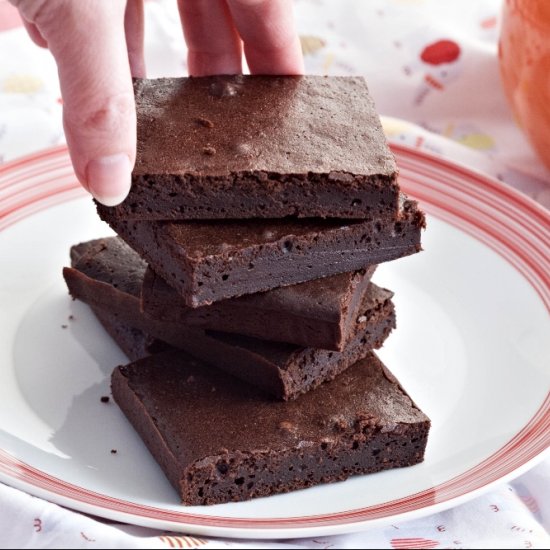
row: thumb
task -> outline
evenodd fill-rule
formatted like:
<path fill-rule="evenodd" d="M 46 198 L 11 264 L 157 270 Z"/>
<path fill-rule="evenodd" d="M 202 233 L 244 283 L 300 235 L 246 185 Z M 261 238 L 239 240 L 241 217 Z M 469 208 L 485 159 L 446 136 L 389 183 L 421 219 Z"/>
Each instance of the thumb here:
<path fill-rule="evenodd" d="M 23 0 L 18 5 L 24 18 L 35 24 L 47 43 L 57 63 L 63 102 L 63 122 L 74 170 L 80 182 L 100 203 L 110 206 L 123 202 L 130 189 L 131 173 L 135 160 L 136 136 L 136 119 L 134 98 L 124 30 L 125 0 L 96 1 L 92 0 L 40 0 L 31 2 Z"/>

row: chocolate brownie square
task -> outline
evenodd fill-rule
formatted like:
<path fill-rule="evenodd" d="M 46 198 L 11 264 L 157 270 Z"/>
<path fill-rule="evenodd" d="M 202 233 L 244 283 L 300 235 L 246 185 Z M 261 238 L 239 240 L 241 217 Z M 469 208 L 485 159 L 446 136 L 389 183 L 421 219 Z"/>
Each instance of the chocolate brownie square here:
<path fill-rule="evenodd" d="M 205 505 L 244 500 L 302 489 L 323 483 L 344 480 L 351 476 L 417 464 L 423 460 L 430 424 L 428 417 L 417 407 L 396 380 L 373 353 L 351 367 L 334 380 L 288 403 L 269 401 L 256 389 L 181 352 L 168 352 L 154 355 L 115 370 L 112 377 L 112 394 L 186 505 Z"/>
<path fill-rule="evenodd" d="M 416 202 L 403 199 L 397 218 L 385 221 L 323 220 L 318 219 L 296 220 L 268 220 L 163 222 L 122 220 L 107 213 L 102 213 L 103 217 L 119 235 L 146 260 L 154 271 L 158 274 L 183 297 L 186 305 L 194 308 L 226 299 L 270 290 L 337 274 L 364 269 L 371 265 L 392 260 L 418 252 L 421 248 L 421 231 L 425 226 L 425 219 Z"/>
<path fill-rule="evenodd" d="M 138 79 L 134 83 L 137 112 L 137 155 L 130 194 L 121 205 L 113 208 L 99 206 L 100 212 L 110 211 L 110 216 L 122 219 L 174 220 L 203 219 L 279 218 L 284 217 L 394 218 L 397 211 L 399 190 L 395 160 L 387 145 L 378 115 L 364 79 L 360 77 L 290 76 L 238 76 Z"/>
<path fill-rule="evenodd" d="M 342 351 L 351 337 L 362 301 L 376 266 L 364 270 L 336 275 L 299 284 L 221 301 L 208 306 L 193 308 L 188 307 L 181 296 L 150 268 L 146 271 L 142 288 L 142 308 L 145 315 L 153 319 L 186 324 L 224 332 L 234 333 L 266 340 L 296 344 L 302 346 Z"/>

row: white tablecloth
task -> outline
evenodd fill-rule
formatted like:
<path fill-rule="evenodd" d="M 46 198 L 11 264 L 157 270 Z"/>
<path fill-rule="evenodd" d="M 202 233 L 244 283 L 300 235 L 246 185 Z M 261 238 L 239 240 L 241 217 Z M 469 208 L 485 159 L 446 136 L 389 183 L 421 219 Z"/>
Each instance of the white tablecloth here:
<path fill-rule="evenodd" d="M 540 163 L 510 116 L 500 85 L 496 55 L 501 0 L 368 0 L 296 0 L 296 17 L 306 57 L 307 72 L 325 74 L 365 74 L 379 111 L 384 114 L 384 126 L 389 139 L 440 154 L 493 175 L 550 207 L 550 175 Z M 357 534 L 290 541 L 253 543 L 249 547 L 366 548 L 550 548 L 550 464 L 548 460 L 509 484 L 502 484 L 481 497 L 446 512 Z M 55 67 L 49 53 L 34 46 L 9 13 L 5 0 L 0 0 L 0 163 L 64 141 L 61 120 L 61 103 Z M 82 548 L 121 548 L 202 546 L 215 547 L 246 547 L 248 543 L 186 538 L 137 527 L 103 522 L 64 509 L 0 484 L 0 548 L 20 547 Z M 174 0 L 147 2 L 146 53 L 149 77 L 186 74 L 185 51 Z"/>

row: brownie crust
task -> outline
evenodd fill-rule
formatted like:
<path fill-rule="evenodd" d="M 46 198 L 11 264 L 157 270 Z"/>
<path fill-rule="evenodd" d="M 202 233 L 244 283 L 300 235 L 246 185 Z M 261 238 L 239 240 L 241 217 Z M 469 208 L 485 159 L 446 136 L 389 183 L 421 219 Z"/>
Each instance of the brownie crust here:
<path fill-rule="evenodd" d="M 209 222 L 161 222 L 121 220 L 109 215 L 102 215 L 115 231 L 148 262 L 152 269 L 182 296 L 186 305 L 194 308 L 226 299 L 265 291 L 342 273 L 355 271 L 421 251 L 421 231 L 425 226 L 425 218 L 414 201 L 404 200 L 397 219 L 390 222 L 341 220 L 269 220 Z"/>
<path fill-rule="evenodd" d="M 99 206 L 100 212 L 111 211 L 111 215 L 123 219 L 169 220 L 304 217 L 375 218 L 396 216 L 399 192 L 395 159 L 389 149 L 372 99 L 363 77 L 279 76 L 237 76 L 136 79 L 134 84 L 137 112 L 137 155 L 130 194 L 121 205 L 113 208 Z"/>
<path fill-rule="evenodd" d="M 113 396 L 187 505 L 206 505 L 251 499 L 346 479 L 350 476 L 417 464 L 423 460 L 430 425 L 430 421 L 418 408 L 374 354 L 358 362 L 334 380 L 292 402 L 266 402 L 261 393 L 218 370 L 204 365 L 181 352 L 169 352 L 148 357 L 132 364 L 115 369 L 112 379 Z"/>

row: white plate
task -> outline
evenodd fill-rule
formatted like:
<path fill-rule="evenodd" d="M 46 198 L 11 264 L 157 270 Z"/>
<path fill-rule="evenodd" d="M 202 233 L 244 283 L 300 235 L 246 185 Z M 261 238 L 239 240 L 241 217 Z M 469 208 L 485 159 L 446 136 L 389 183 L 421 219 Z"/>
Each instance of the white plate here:
<path fill-rule="evenodd" d="M 519 474 L 541 457 L 550 444 L 549 363 L 550 356 L 549 215 L 543 209 L 500 183 L 416 151 L 396 147 L 403 189 L 419 200 L 430 216 L 422 254 L 379 267 L 375 281 L 394 290 L 399 325 L 380 355 L 433 422 L 425 463 L 414 467 L 351 479 L 344 482 L 249 502 L 205 507 L 182 507 L 168 482 L 115 404 L 101 404 L 100 397 L 108 393 L 109 372 L 126 359 L 100 327 L 86 306 L 69 300 L 60 274 L 71 244 L 111 233 L 97 218 L 90 200 L 77 188 L 66 151 L 58 148 L 15 162 L 0 168 L 0 480 L 36 495 L 85 512 L 122 521 L 197 534 L 243 537 L 292 537 L 343 532 L 428 514 L 469 499 L 498 481 Z"/>

